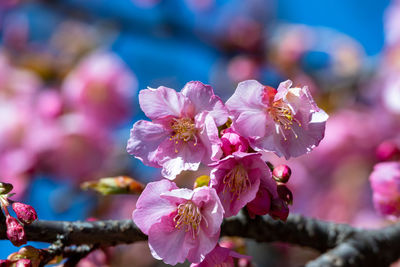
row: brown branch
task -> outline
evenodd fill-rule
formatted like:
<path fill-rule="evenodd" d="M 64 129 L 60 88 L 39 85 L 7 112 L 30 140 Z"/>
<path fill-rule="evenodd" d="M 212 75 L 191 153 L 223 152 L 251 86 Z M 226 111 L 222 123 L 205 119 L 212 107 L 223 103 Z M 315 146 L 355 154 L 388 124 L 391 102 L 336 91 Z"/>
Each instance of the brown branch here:
<path fill-rule="evenodd" d="M 225 220 L 222 226 L 221 235 L 226 236 L 235 236 L 253 239 L 259 242 L 272 242 L 277 241 L 310 247 L 325 253 L 307 265 L 311 267 L 320 266 L 384 266 L 398 259 L 400 255 L 400 224 L 395 225 L 378 230 L 362 230 L 354 228 L 348 225 L 322 221 L 297 215 L 290 215 L 287 222 L 277 221 L 268 216 L 258 218 L 251 220 L 243 214 Z M 138 229 L 131 220 L 124 220 L 116 221 L 111 220 L 107 221 L 81 222 L 51 221 L 37 221 L 25 228 L 28 240 L 54 243 L 61 240 L 64 246 L 75 245 L 89 245 L 102 247 L 147 240 L 147 236 Z M 4 224 L 0 224 L 0 239 L 6 239 Z"/>

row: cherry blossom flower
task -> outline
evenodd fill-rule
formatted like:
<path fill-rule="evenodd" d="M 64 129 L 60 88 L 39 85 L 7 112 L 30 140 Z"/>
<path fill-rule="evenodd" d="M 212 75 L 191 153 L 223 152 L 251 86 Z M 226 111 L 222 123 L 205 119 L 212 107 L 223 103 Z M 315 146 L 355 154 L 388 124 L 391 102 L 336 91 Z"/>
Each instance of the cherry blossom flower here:
<path fill-rule="evenodd" d="M 136 91 L 137 81 L 134 75 L 125 64 L 117 55 L 110 53 L 96 51 L 85 58 L 80 63 L 66 78 L 62 87 L 63 94 L 66 98 L 67 103 L 74 108 L 95 119 L 107 125 L 114 125 L 120 123 L 129 118 L 131 112 L 133 97 Z"/>
<path fill-rule="evenodd" d="M 153 256 L 157 259 L 162 259 L 165 263 L 173 265 L 184 262 L 186 258 L 193 263 L 201 262 L 209 252 L 213 250 L 218 241 L 220 232 L 220 228 L 223 218 L 223 208 L 215 190 L 208 187 L 200 187 L 193 190 L 185 189 L 179 189 L 174 182 L 164 180 L 149 183 L 139 198 L 132 216 L 134 222 L 149 238 L 149 246 Z"/>
<path fill-rule="evenodd" d="M 247 80 L 239 84 L 235 92 L 232 96 L 225 104 L 234 116 L 233 128 L 242 136 L 250 139 L 250 146 L 257 151 L 267 151 L 274 152 L 279 156 L 283 156 L 287 159 L 299 156 L 309 152 L 318 145 L 324 135 L 325 125 L 328 115 L 322 110 L 318 108 L 311 96 L 306 86 L 302 88 L 298 87 L 291 88 L 292 82 L 289 80 L 281 83 L 277 90 L 269 86 L 265 86 L 254 80 Z"/>
<path fill-rule="evenodd" d="M 383 215 L 385 215 L 391 218 L 400 216 L 400 162 L 382 162 L 384 163 L 379 163 L 374 166 L 374 169 L 369 178 L 373 192 L 373 200 L 375 208 Z"/>
<path fill-rule="evenodd" d="M 272 196 L 277 196 L 276 191 L 276 184 L 272 179 L 270 169 L 262 159 L 260 154 L 256 153 L 250 153 L 236 152 L 231 155 L 210 166 L 214 166 L 214 168 L 210 174 L 211 181 L 210 186 L 216 190 L 223 206 L 225 211 L 225 217 L 235 216 L 244 206 L 255 198 L 260 186 L 261 180 Z"/>
<path fill-rule="evenodd" d="M 207 164 L 219 159 L 222 154 L 217 127 L 227 122 L 228 114 L 223 102 L 218 97 L 214 95 L 212 87 L 198 82 L 188 82 L 180 93 L 172 89 L 161 86 L 156 89 L 146 89 L 141 91 L 139 95 L 139 103 L 146 116 L 153 120 L 152 122 L 141 120 L 133 125 L 126 150 L 147 165 L 155 167 L 163 167 L 162 175 L 169 179 L 174 179 L 182 170 L 197 170 L 201 162 Z"/>
<path fill-rule="evenodd" d="M 194 263 L 189 266 L 192 267 L 211 267 L 220 266 L 229 267 L 233 267 L 235 266 L 234 262 L 234 258 L 241 259 L 251 260 L 253 258 L 250 256 L 248 256 L 237 253 L 234 251 L 228 248 L 222 247 L 218 244 L 217 245 L 205 258 L 201 263 Z"/>

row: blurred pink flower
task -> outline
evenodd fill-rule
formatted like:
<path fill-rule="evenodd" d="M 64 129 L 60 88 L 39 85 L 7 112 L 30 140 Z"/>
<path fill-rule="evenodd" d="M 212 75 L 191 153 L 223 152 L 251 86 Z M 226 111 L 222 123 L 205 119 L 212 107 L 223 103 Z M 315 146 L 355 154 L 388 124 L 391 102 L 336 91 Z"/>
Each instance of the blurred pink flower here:
<path fill-rule="evenodd" d="M 0 52 L 0 100 L 11 101 L 17 105 L 18 104 L 22 106 L 31 104 L 32 101 L 35 95 L 38 91 L 42 84 L 40 78 L 34 73 L 30 71 L 24 69 L 18 68 L 13 67 L 10 63 L 6 55 Z"/>
<path fill-rule="evenodd" d="M 218 160 L 222 154 L 217 126 L 223 125 L 227 121 L 228 115 L 227 110 L 219 97 L 215 96 L 212 87 L 198 82 L 188 82 L 180 93 L 170 88 L 161 86 L 156 89 L 146 89 L 141 91 L 139 95 L 139 103 L 146 116 L 153 120 L 152 122 L 141 120 L 134 124 L 127 145 L 127 151 L 147 165 L 155 167 L 163 167 L 162 175 L 169 179 L 174 179 L 182 170 L 197 170 L 201 162 L 207 164 L 214 160 Z"/>
<path fill-rule="evenodd" d="M 318 145 L 324 135 L 325 125 L 328 115 L 322 110 L 318 108 L 306 87 L 301 88 L 297 87 L 291 88 L 292 82 L 289 80 L 281 83 L 276 91 L 273 87 L 264 86 L 255 80 L 249 80 L 240 83 L 232 97 L 225 103 L 234 116 L 233 128 L 241 135 L 249 139 L 251 147 L 258 151 L 267 151 L 274 152 L 279 156 L 283 156 L 287 159 L 291 157 L 296 157 L 309 152 Z"/>
<path fill-rule="evenodd" d="M 374 166 L 374 169 L 370 176 L 370 180 L 373 193 L 373 199 L 375 208 L 383 215 L 390 217 L 400 217 L 400 162 L 385 162 L 383 163 L 379 163 Z"/>
<path fill-rule="evenodd" d="M 137 201 L 137 205 L 132 215 L 133 221 L 145 234 L 149 236 L 149 245 L 153 256 L 157 259 L 162 259 L 165 263 L 173 265 L 179 262 L 183 263 L 187 258 L 190 262 L 195 263 L 202 261 L 209 252 L 214 248 L 218 241 L 220 232 L 220 228 L 223 218 L 223 208 L 219 199 L 214 189 L 207 187 L 200 187 L 193 190 L 185 189 L 178 189 L 175 183 L 168 180 L 162 180 L 157 182 L 152 182 L 148 184 Z"/>
<path fill-rule="evenodd" d="M 61 178 L 66 178 L 74 180 L 78 182 L 84 180 L 92 179 L 104 170 L 106 158 L 114 144 L 108 132 L 103 129 L 98 123 L 90 118 L 78 113 L 72 113 L 61 116 L 57 121 L 57 125 L 52 137 L 53 143 L 50 147 L 44 143 L 42 145 L 42 150 L 40 154 L 40 161 L 41 167 Z M 47 136 L 42 132 L 37 132 L 37 140 L 43 140 Z"/>
<path fill-rule="evenodd" d="M 36 107 L 38 112 L 40 116 L 46 119 L 53 119 L 58 117 L 62 114 L 63 108 L 63 100 L 61 95 L 59 91 L 53 90 L 42 90 L 37 96 Z"/>
<path fill-rule="evenodd" d="M 385 16 L 385 34 L 386 38 L 385 42 L 389 45 L 391 45 L 400 44 L 400 22 L 399 18 L 400 14 L 400 2 L 398 1 L 391 1 L 391 5 L 390 6 L 387 10 Z"/>
<path fill-rule="evenodd" d="M 225 211 L 225 217 L 235 216 L 244 206 L 255 198 L 260 186 L 261 180 L 272 196 L 277 197 L 276 184 L 272 179 L 270 169 L 262 159 L 260 154 L 250 153 L 236 152 L 213 164 L 214 168 L 210 174 L 210 186 L 215 189 L 220 199 Z"/>
<path fill-rule="evenodd" d="M 110 266 L 110 252 L 111 252 L 110 248 L 106 249 L 98 249 L 92 252 L 87 256 L 81 260 L 79 262 L 76 266 L 79 267 L 105 267 Z"/>
<path fill-rule="evenodd" d="M 388 111 L 393 113 L 396 114 L 400 114 L 400 80 L 398 77 L 398 72 L 393 72 L 395 73 L 389 76 L 384 84 L 384 87 L 382 91 L 382 97 L 383 103 L 385 107 Z"/>
<path fill-rule="evenodd" d="M 136 91 L 137 81 L 134 75 L 120 58 L 115 54 L 97 51 L 84 58 L 79 64 L 66 78 L 62 87 L 62 90 L 68 104 L 96 120 L 107 125 L 114 125 L 122 122 L 128 119 L 131 115 L 133 104 L 133 98 Z"/>
<path fill-rule="evenodd" d="M 208 254 L 202 262 L 198 263 L 191 264 L 190 267 L 213 267 L 218 266 L 229 267 L 233 267 L 235 266 L 234 262 L 234 258 L 241 259 L 245 259 L 249 261 L 250 261 L 253 257 L 240 254 L 228 248 L 222 247 L 218 244 L 217 244 L 215 248 Z"/>

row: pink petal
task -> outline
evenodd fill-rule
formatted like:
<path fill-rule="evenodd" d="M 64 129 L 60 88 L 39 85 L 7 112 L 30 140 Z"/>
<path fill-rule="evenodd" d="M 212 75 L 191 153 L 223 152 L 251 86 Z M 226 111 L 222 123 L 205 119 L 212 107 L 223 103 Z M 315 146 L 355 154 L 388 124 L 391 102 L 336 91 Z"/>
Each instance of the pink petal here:
<path fill-rule="evenodd" d="M 154 224 L 160 221 L 162 216 L 164 216 L 176 210 L 176 206 L 172 204 L 167 200 L 162 199 L 160 196 L 163 193 L 178 188 L 175 183 L 164 179 L 160 181 L 148 183 L 146 187 L 140 196 L 136 204 L 136 209 L 133 211 L 132 218 L 135 224 L 140 228 L 142 232 L 148 235 L 150 227 Z"/>
<path fill-rule="evenodd" d="M 262 110 L 247 110 L 249 111 L 241 112 L 234 124 L 234 129 L 242 135 L 246 137 L 254 138 L 257 137 L 262 137 L 266 135 L 267 131 L 267 126 L 273 124 L 272 120 L 268 119 L 264 111 Z"/>
<path fill-rule="evenodd" d="M 157 148 L 170 134 L 161 124 L 157 124 L 152 122 L 142 120 L 135 123 L 132 128 L 130 133 L 130 137 L 127 144 L 127 151 L 134 156 L 139 159 L 146 165 L 154 167 L 160 167 L 157 161 Z"/>
<path fill-rule="evenodd" d="M 291 80 L 287 80 L 285 81 L 280 83 L 277 89 L 277 93 L 274 98 L 274 101 L 281 99 L 284 99 L 289 90 L 292 85 L 293 84 Z"/>
<path fill-rule="evenodd" d="M 175 204 L 173 205 L 178 205 L 186 200 L 191 200 L 193 196 L 194 191 L 186 188 L 177 188 L 179 189 L 172 190 L 161 194 L 161 198 L 162 198 L 169 201 L 169 202 Z"/>
<path fill-rule="evenodd" d="M 236 117 L 238 113 L 251 110 L 259 110 L 265 108 L 265 106 L 262 102 L 262 98 L 263 90 L 264 86 L 255 80 L 247 80 L 239 83 L 234 94 L 227 100 L 226 105 L 229 110 L 233 112 Z"/>
<path fill-rule="evenodd" d="M 214 120 L 213 117 L 205 112 L 203 112 L 196 116 L 196 122 L 199 126 L 202 125 L 202 129 L 198 136 L 204 146 L 206 150 L 202 163 L 207 164 L 220 159 L 222 155 L 221 142 L 218 133 L 218 129 Z"/>
<path fill-rule="evenodd" d="M 176 176 L 181 173 L 181 171 L 189 170 L 193 171 L 197 170 L 203 158 L 205 153 L 205 149 L 201 143 L 197 143 L 196 147 L 194 141 L 189 141 L 187 142 L 181 141 L 177 144 L 173 141 L 167 140 L 161 144 L 159 148 L 159 154 L 156 156 L 159 158 L 158 163 L 163 166 L 162 175 L 167 178 L 171 180 L 175 179 Z"/>
<path fill-rule="evenodd" d="M 188 244 L 186 240 L 189 235 L 184 229 L 185 228 L 177 229 L 174 224 L 173 219 L 175 213 L 173 213 L 169 216 L 164 216 L 159 223 L 152 225 L 149 230 L 149 238 L 148 240 L 151 251 L 154 257 L 158 259 L 162 259 L 166 263 L 172 265 L 179 263 L 183 263 L 186 258 L 188 253 L 192 246 Z"/>
<path fill-rule="evenodd" d="M 219 239 L 220 234 L 219 232 L 211 236 L 204 232 L 204 228 L 202 228 L 199 234 L 196 238 L 197 245 L 190 249 L 187 258 L 190 262 L 197 263 L 203 261 L 208 253 L 211 252 L 217 243 Z"/>
<path fill-rule="evenodd" d="M 186 84 L 184 88 L 182 89 L 181 93 L 189 98 L 195 108 L 194 112 L 197 114 L 203 111 L 208 111 L 214 119 L 217 125 L 219 126 L 223 124 L 227 121 L 228 116 L 228 112 L 226 108 L 220 98 L 214 94 L 212 87 L 208 85 L 204 85 L 204 84 L 198 81 L 193 81 Z"/>
<path fill-rule="evenodd" d="M 318 112 L 312 113 L 309 124 L 303 124 L 300 128 L 297 124 L 293 124 L 292 129 L 294 130 L 298 137 L 287 131 L 285 133 L 287 140 L 285 140 L 281 134 L 274 133 L 274 136 L 268 136 L 256 140 L 250 141 L 252 147 L 256 150 L 265 150 L 275 152 L 279 156 L 284 156 L 287 160 L 291 157 L 296 157 L 308 153 L 320 143 L 323 138 L 325 129 L 326 120 L 328 116 L 322 109 Z"/>
<path fill-rule="evenodd" d="M 201 187 L 195 189 L 192 201 L 200 208 L 201 208 L 202 214 L 205 218 L 206 223 L 202 223 L 202 229 L 209 235 L 213 235 L 219 233 L 221 224 L 222 223 L 224 211 L 221 203 L 216 191 L 212 188 L 208 187 Z"/>
<path fill-rule="evenodd" d="M 140 91 L 139 96 L 139 101 L 141 109 L 143 110 L 147 117 L 153 120 L 170 116 L 177 117 L 181 117 L 186 108 L 188 104 L 187 98 L 173 89 L 161 86 L 156 89 L 145 89 Z"/>

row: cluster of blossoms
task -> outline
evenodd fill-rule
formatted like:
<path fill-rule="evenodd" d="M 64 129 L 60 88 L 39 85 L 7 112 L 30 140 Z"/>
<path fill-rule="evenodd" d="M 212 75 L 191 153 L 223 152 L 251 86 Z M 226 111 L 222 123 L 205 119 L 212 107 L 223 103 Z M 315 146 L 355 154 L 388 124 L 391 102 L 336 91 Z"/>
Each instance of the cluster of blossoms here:
<path fill-rule="evenodd" d="M 116 145 L 116 141 L 113 136 L 115 127 L 127 120 L 132 114 L 132 101 L 135 92 L 136 78 L 121 59 L 116 55 L 102 51 L 95 51 L 82 59 L 77 66 L 70 71 L 60 86 L 52 88 L 45 88 L 42 80 L 34 72 L 13 66 L 11 61 L 5 53 L 0 53 L 0 118 L 2 122 L 0 129 L 0 176 L 4 178 L 6 182 L 12 182 L 17 193 L 23 192 L 30 178 L 38 173 L 45 173 L 64 178 L 79 181 L 97 176 L 105 168 L 99 168 L 112 158 Z"/>
<path fill-rule="evenodd" d="M 188 260 L 195 266 L 206 266 L 233 262 L 229 251 L 218 246 L 221 224 L 224 218 L 235 216 L 242 208 L 246 208 L 251 217 L 268 214 L 285 221 L 289 212 L 288 206 L 292 201 L 292 194 L 284 184 L 290 176 L 290 169 L 285 165 L 275 167 L 265 161 L 269 151 L 286 158 L 296 157 L 311 151 L 323 139 L 327 114 L 317 107 L 310 94 L 307 87 L 292 87 L 292 81 L 282 82 L 277 89 L 263 85 L 253 79 L 240 83 L 232 96 L 224 103 L 214 93 L 212 87 L 198 82 L 188 82 L 180 92 L 161 86 L 156 89 L 144 89 L 139 94 L 140 107 L 152 121 L 140 120 L 133 125 L 127 147 L 128 152 L 149 166 L 162 168 L 162 174 L 166 179 L 148 184 L 139 198 L 132 216 L 135 223 L 149 238 L 149 246 L 154 257 L 172 265 Z M 183 171 L 197 171 L 201 163 L 210 166 L 211 172 L 194 189 L 180 188 L 172 181 Z"/>
<path fill-rule="evenodd" d="M 27 243 L 27 241 L 24 229 L 24 225 L 28 225 L 37 220 L 37 214 L 35 210 L 32 206 L 22 203 L 13 201 L 8 198 L 15 194 L 10 193 L 13 188 L 12 184 L 4 183 L 0 183 L 0 205 L 3 210 L 6 217 L 6 223 L 7 229 L 6 233 L 9 240 L 16 246 L 20 246 Z M 16 215 L 18 219 L 11 216 L 8 210 L 8 206 L 11 206 Z"/>

